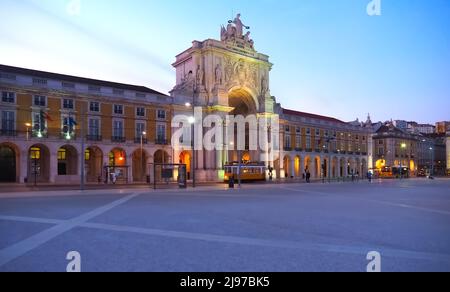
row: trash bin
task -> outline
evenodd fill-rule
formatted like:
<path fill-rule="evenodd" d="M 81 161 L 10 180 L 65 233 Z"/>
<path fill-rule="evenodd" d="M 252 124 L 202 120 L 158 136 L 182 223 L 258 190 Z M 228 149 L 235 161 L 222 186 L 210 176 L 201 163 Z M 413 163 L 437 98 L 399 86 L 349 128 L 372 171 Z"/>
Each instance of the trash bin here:
<path fill-rule="evenodd" d="M 233 175 L 231 178 L 230 176 L 229 183 L 229 187 L 230 189 L 234 189 L 235 184 L 235 180 Z"/>

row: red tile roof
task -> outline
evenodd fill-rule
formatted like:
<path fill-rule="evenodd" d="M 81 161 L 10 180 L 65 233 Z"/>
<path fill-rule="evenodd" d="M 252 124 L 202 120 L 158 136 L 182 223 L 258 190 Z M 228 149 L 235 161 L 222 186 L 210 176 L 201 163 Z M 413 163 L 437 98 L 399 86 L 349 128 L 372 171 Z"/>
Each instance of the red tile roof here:
<path fill-rule="evenodd" d="M 141 86 L 119 83 L 87 78 L 48 72 L 29 69 L 4 65 L 0 64 L 0 71 L 7 73 L 32 76 L 33 77 L 55 80 L 68 81 L 66 82 L 81 83 L 91 85 L 109 87 L 118 89 L 136 91 L 144 93 L 148 93 L 167 96 L 167 95 L 146 87 L 145 86 Z"/>
<path fill-rule="evenodd" d="M 283 114 L 288 115 L 298 116 L 302 117 L 315 119 L 320 120 L 322 120 L 330 122 L 344 124 L 348 124 L 344 122 L 335 118 L 318 115 L 314 114 L 297 111 L 286 109 L 282 109 L 283 113 Z"/>

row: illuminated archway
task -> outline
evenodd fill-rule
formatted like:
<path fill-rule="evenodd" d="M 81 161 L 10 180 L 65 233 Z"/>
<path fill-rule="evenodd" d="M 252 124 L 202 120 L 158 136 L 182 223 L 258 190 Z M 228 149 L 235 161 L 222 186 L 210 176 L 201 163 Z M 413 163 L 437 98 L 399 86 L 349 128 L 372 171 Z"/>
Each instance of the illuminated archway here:
<path fill-rule="evenodd" d="M 99 147 L 93 146 L 86 148 L 85 155 L 85 162 L 87 181 L 90 182 L 94 182 L 101 181 L 102 177 L 103 157 L 103 153 L 102 151 Z"/>
<path fill-rule="evenodd" d="M 132 159 L 132 168 L 133 180 L 136 182 L 144 182 L 146 181 L 146 177 L 148 173 L 147 166 L 147 160 L 148 156 L 146 151 L 143 148 L 142 152 L 141 149 L 137 149 L 133 152 Z"/>
<path fill-rule="evenodd" d="M 295 177 L 301 177 L 302 175 L 301 158 L 300 156 L 296 156 L 294 160 L 294 173 Z"/>
<path fill-rule="evenodd" d="M 191 175 L 191 169 L 192 165 L 191 156 L 190 152 L 187 151 L 183 151 L 180 155 L 179 163 L 187 165 L 186 166 L 187 178 L 190 179 Z"/>
<path fill-rule="evenodd" d="M 322 171 L 321 159 L 318 155 L 316 158 L 315 156 L 315 178 L 320 178 L 322 173 L 321 169 Z"/>
<path fill-rule="evenodd" d="M 118 167 L 126 166 L 127 161 L 126 160 L 126 153 L 123 149 L 119 148 L 115 148 L 109 152 L 109 166 L 113 167 L 117 166 Z"/>
<path fill-rule="evenodd" d="M 293 174 L 291 172 L 291 160 L 290 156 L 286 155 L 284 158 L 283 162 L 285 173 L 285 177 L 288 178 L 293 176 Z"/>
<path fill-rule="evenodd" d="M 57 157 L 58 163 L 57 167 L 58 173 L 59 176 L 76 175 L 78 172 L 78 155 L 77 151 L 73 146 L 69 145 L 65 145 L 58 149 Z"/>
<path fill-rule="evenodd" d="M 32 183 L 33 182 L 49 182 L 50 176 L 50 152 L 47 146 L 40 144 L 35 144 L 29 148 L 28 159 L 28 182 Z"/>

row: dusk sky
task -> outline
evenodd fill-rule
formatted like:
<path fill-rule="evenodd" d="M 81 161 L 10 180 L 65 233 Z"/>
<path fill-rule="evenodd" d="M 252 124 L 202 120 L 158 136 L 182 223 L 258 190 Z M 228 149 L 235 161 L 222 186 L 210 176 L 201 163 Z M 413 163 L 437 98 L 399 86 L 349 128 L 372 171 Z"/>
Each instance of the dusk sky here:
<path fill-rule="evenodd" d="M 175 71 L 171 66 L 177 54 L 188 48 L 193 40 L 220 39 L 220 26 L 240 11 L 244 23 L 250 26 L 256 49 L 260 52 L 269 55 L 274 66 L 271 75 L 271 92 L 285 108 L 332 116 L 347 121 L 359 118 L 364 120 L 370 111 L 373 120 L 404 119 L 427 123 L 450 119 L 450 0 L 381 0 L 381 16 L 367 16 L 366 7 L 370 0 L 231 0 L 227 1 L 205 0 L 190 1 L 182 0 L 127 0 L 0 0 L 0 17 L 2 21 L 0 28 L 0 63 L 15 66 L 145 86 L 166 93 L 175 85 Z"/>

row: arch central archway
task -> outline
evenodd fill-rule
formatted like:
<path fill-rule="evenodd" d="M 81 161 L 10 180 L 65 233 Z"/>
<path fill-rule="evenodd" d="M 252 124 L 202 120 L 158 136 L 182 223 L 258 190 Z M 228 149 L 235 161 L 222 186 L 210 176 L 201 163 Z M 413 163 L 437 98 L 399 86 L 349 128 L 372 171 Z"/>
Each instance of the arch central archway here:
<path fill-rule="evenodd" d="M 254 114 L 258 112 L 259 108 L 257 101 L 250 92 L 250 91 L 244 88 L 240 87 L 241 88 L 232 88 L 229 92 L 228 96 L 229 106 L 235 109 L 229 114 L 234 115 L 241 115 L 246 116 L 250 114 Z"/>

